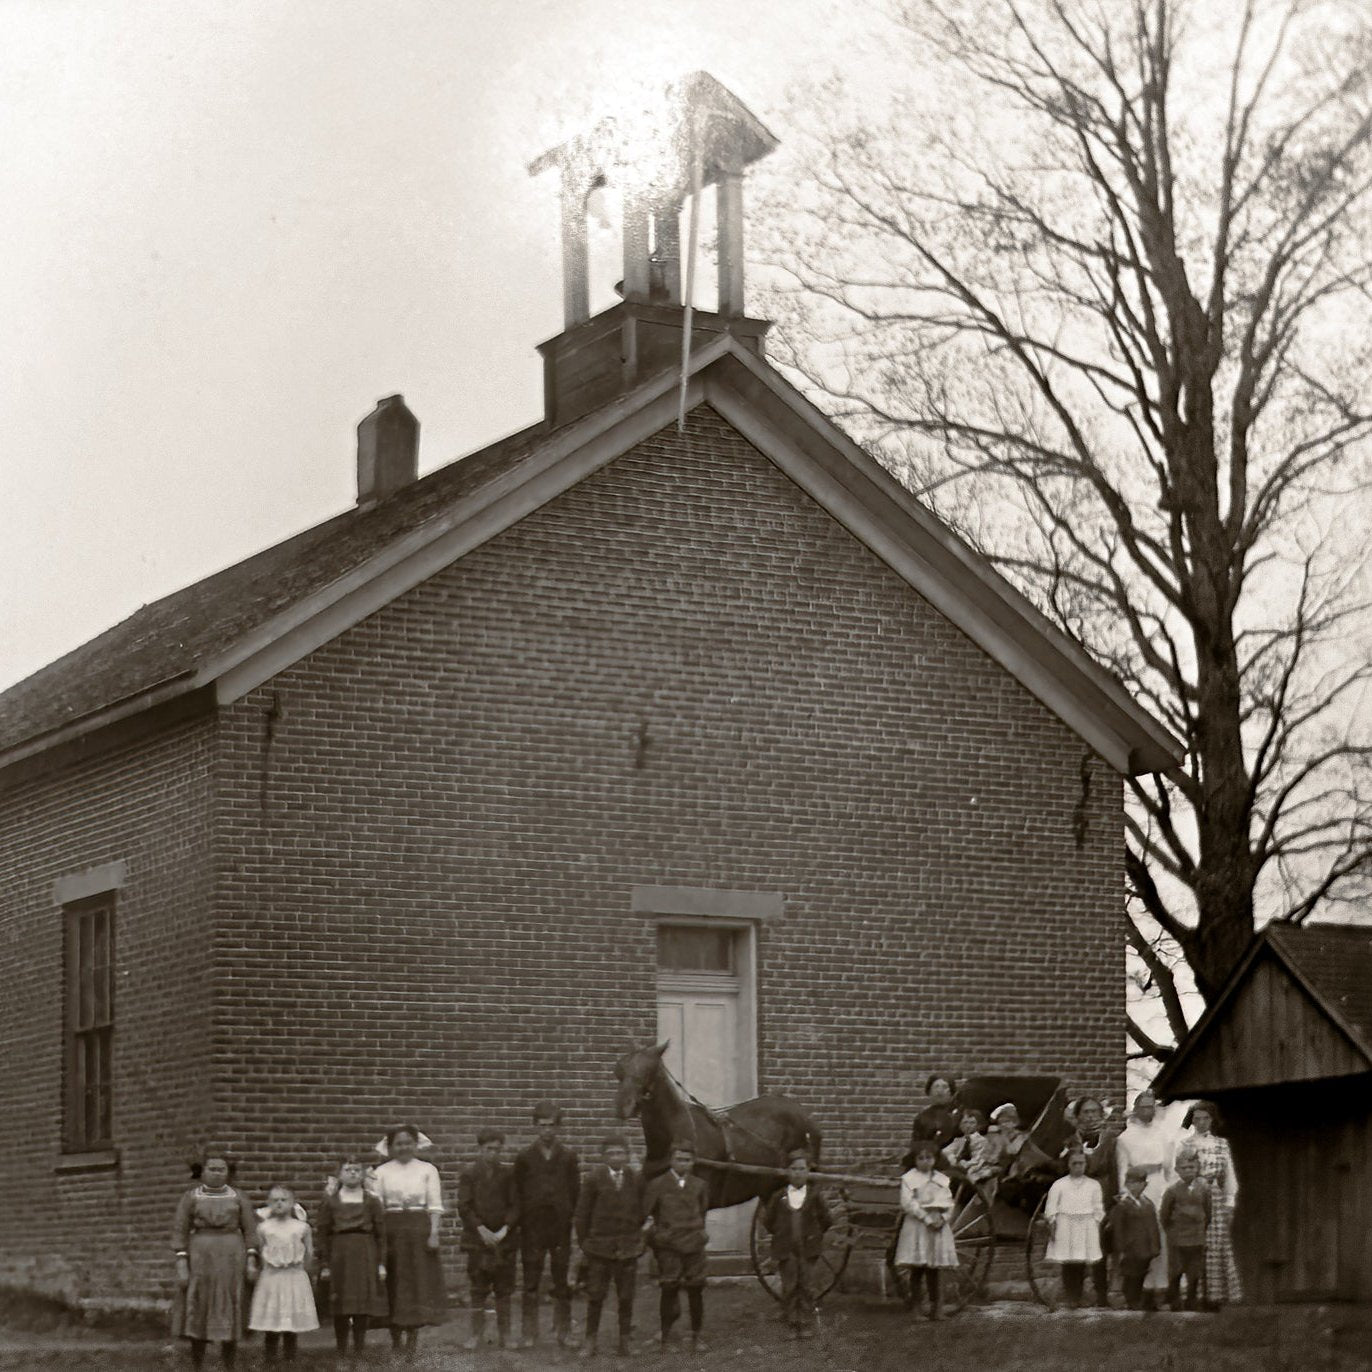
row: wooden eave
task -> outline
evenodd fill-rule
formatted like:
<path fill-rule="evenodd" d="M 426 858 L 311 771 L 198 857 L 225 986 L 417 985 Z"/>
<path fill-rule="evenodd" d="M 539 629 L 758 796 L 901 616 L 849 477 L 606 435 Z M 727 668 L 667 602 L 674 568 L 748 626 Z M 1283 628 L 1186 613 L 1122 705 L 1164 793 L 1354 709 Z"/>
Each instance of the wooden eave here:
<path fill-rule="evenodd" d="M 1248 984 L 1260 959 L 1268 955 L 1300 989 L 1309 1003 L 1366 1063 L 1366 1069 L 1372 1073 L 1372 1047 L 1359 1030 L 1309 979 L 1269 930 L 1264 930 L 1256 937 L 1215 1000 L 1188 1033 L 1154 1079 L 1152 1089 L 1164 1099 L 1187 1094 L 1185 1090 L 1173 1091 L 1173 1084 L 1192 1060 L 1207 1046 L 1217 1023 L 1230 1011 L 1241 990 Z M 1235 1082 L 1227 1089 L 1242 1089 L 1249 1083 Z"/>

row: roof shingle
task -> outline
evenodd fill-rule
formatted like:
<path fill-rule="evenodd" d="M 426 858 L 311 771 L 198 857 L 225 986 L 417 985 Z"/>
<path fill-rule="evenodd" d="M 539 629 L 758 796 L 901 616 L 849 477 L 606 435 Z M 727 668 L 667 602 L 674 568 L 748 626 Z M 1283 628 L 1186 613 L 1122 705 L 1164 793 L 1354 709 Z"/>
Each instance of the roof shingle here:
<path fill-rule="evenodd" d="M 1267 937 L 1347 1031 L 1353 1034 L 1368 1057 L 1372 1059 L 1372 926 L 1348 924 L 1311 924 L 1295 926 L 1285 922 L 1267 926 Z"/>
<path fill-rule="evenodd" d="M 538 424 L 430 473 L 370 507 L 351 509 L 142 608 L 105 632 L 14 685 L 0 695 L 0 753 L 48 733 L 86 716 L 189 673 L 252 629 L 355 568 L 399 536 L 419 528 L 532 452 L 548 432 Z"/>

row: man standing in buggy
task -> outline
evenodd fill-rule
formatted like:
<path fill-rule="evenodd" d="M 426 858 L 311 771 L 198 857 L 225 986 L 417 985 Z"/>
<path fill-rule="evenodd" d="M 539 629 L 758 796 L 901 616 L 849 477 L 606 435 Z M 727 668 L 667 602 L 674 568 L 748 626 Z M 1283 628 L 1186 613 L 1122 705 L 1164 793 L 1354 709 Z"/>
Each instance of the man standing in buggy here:
<path fill-rule="evenodd" d="M 928 1078 L 924 1091 L 930 1103 L 913 1118 L 911 1133 L 911 1148 L 922 1141 L 932 1141 L 939 1153 L 958 1136 L 959 1113 L 955 1106 L 957 1084 L 954 1078 L 947 1074 L 935 1073 Z"/>

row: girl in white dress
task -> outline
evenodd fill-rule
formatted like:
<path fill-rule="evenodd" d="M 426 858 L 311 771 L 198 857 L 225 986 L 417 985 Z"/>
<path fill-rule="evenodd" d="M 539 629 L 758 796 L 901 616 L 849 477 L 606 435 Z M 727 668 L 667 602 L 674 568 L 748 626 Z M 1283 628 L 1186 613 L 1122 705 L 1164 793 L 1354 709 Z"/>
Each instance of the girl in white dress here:
<path fill-rule="evenodd" d="M 912 1307 L 918 1305 L 920 1274 L 928 1286 L 931 1319 L 942 1320 L 939 1269 L 958 1267 L 958 1256 L 949 1220 L 955 1203 L 948 1177 L 935 1169 L 939 1153 L 932 1139 L 915 1142 L 905 1160 L 914 1164 L 901 1178 L 900 1204 L 903 1215 L 893 1263 L 908 1279 Z"/>
<path fill-rule="evenodd" d="M 1060 1263 L 1066 1308 L 1074 1308 L 1081 1306 L 1086 1269 L 1101 1261 L 1100 1227 L 1105 1215 L 1103 1194 L 1098 1180 L 1086 1176 L 1087 1157 L 1084 1149 L 1075 1146 L 1067 1154 L 1068 1175 L 1054 1182 L 1046 1197 L 1044 1214 L 1051 1227 L 1051 1236 L 1045 1252 L 1046 1261 Z"/>
<path fill-rule="evenodd" d="M 294 1193 L 287 1186 L 275 1185 L 269 1191 L 267 1201 L 268 1216 L 257 1225 L 261 1247 L 261 1272 L 254 1289 L 249 1318 L 249 1329 L 265 1332 L 265 1357 L 272 1362 L 283 1349 L 286 1361 L 295 1360 L 298 1334 L 320 1328 L 306 1265 L 312 1260 L 311 1232 L 308 1222 L 298 1216 Z"/>

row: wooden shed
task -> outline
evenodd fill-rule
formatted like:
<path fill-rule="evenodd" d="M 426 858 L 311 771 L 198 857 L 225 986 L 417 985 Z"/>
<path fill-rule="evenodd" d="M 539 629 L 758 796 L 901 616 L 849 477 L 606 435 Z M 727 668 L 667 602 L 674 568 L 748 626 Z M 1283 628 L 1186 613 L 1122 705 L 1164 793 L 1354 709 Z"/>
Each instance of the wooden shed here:
<path fill-rule="evenodd" d="M 1159 1075 L 1154 1088 L 1163 1099 L 1213 1098 L 1224 1117 L 1241 1186 L 1234 1239 L 1249 1298 L 1258 1302 L 1343 1299 L 1372 1301 L 1372 926 L 1276 924 L 1259 934 L 1222 992 Z"/>

